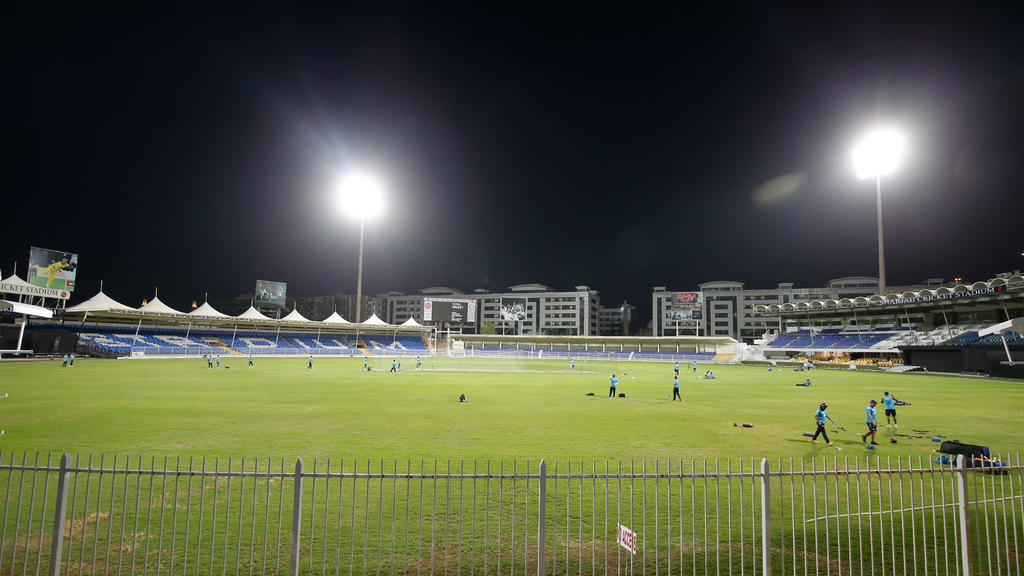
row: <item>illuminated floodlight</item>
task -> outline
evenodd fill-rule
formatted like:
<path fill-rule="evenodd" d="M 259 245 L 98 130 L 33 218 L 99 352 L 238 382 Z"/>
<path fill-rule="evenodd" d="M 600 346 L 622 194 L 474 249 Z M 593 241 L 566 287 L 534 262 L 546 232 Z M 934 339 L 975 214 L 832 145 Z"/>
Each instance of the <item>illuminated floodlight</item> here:
<path fill-rule="evenodd" d="M 895 171 L 901 158 L 904 146 L 902 135 L 890 130 L 883 130 L 871 134 L 862 141 L 853 151 L 853 155 L 856 172 L 858 179 L 865 179 L 890 173 Z"/>
<path fill-rule="evenodd" d="M 339 198 L 343 209 L 351 215 L 361 218 L 373 217 L 383 209 L 383 195 L 380 187 L 373 179 L 363 175 L 350 175 L 343 180 L 339 188 Z"/>

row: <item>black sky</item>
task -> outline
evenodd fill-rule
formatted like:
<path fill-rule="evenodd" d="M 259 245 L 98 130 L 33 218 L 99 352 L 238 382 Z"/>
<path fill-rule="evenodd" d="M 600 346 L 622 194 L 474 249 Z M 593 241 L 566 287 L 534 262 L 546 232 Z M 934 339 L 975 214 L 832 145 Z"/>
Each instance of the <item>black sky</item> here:
<path fill-rule="evenodd" d="M 165 7 L 41 9 L 5 15 L 3 181 L 5 213 L 0 269 L 25 275 L 29 245 L 80 253 L 77 302 L 99 290 L 134 306 L 159 286 L 161 299 L 180 309 L 209 292 L 211 301 L 250 291 L 256 278 L 286 281 L 293 296 L 355 291 L 358 225 L 335 208 L 332 186 L 351 169 L 378 175 L 388 193 L 386 215 L 367 224 L 364 293 L 443 285 L 469 291 L 536 281 L 563 290 L 584 283 L 601 291 L 604 304 L 633 301 L 647 317 L 652 286 L 687 289 L 710 280 L 735 280 L 766 289 L 781 281 L 817 287 L 834 277 L 877 274 L 874 186 L 854 178 L 849 152 L 858 136 L 879 123 L 900 127 L 908 137 L 909 154 L 899 172 L 883 180 L 888 283 L 909 284 L 931 277 L 981 279 L 1024 266 L 1024 18 L 1020 3 L 830 3 L 810 10 L 797 4 L 723 3 L 720 8 L 571 5 L 563 6 L 480 3 L 475 9 L 386 3 L 300 9 L 271 4 L 187 9 Z M 761 185 L 786 174 L 795 187 Z"/>

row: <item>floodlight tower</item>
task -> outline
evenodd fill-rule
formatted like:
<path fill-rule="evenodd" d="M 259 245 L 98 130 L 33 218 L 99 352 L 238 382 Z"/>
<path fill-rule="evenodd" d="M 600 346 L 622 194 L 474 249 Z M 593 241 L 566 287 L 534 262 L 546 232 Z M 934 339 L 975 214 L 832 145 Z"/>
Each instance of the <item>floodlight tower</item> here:
<path fill-rule="evenodd" d="M 891 173 L 897 168 L 903 149 L 903 138 L 896 132 L 889 130 L 880 130 L 869 135 L 854 149 L 853 156 L 857 177 L 861 180 L 875 176 L 876 182 L 878 232 L 879 285 L 879 293 L 884 295 L 886 286 L 883 235 L 881 191 L 880 180 L 881 175 Z"/>
<path fill-rule="evenodd" d="M 360 219 L 360 235 L 357 286 L 357 295 L 355 323 L 361 322 L 361 293 L 363 258 L 364 231 L 366 218 L 377 215 L 382 210 L 383 202 L 381 189 L 374 180 L 366 176 L 357 174 L 346 177 L 342 182 L 339 189 L 339 195 L 342 207 L 347 213 Z"/>

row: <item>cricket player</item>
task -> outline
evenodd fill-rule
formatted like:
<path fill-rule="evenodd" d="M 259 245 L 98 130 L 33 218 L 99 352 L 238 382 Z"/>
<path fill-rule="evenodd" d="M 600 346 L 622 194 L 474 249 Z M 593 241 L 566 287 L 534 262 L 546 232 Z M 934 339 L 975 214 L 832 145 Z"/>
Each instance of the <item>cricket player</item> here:
<path fill-rule="evenodd" d="M 896 415 L 896 409 L 895 404 L 898 400 L 887 391 L 885 391 L 882 399 L 885 410 L 885 414 L 887 418 L 887 428 L 893 427 L 898 428 L 898 425 Z"/>
<path fill-rule="evenodd" d="M 681 402 L 681 398 L 679 392 L 679 388 L 680 384 L 678 374 L 676 374 L 674 378 L 673 389 L 673 402 L 677 399 Z"/>
<path fill-rule="evenodd" d="M 869 403 L 865 410 L 866 414 L 866 424 L 869 431 L 862 435 L 862 442 L 866 442 L 867 435 L 870 435 L 872 439 L 871 444 L 874 445 L 878 445 L 875 439 L 877 429 L 876 408 L 877 402 L 872 399 Z"/>
<path fill-rule="evenodd" d="M 829 439 L 825 430 L 826 420 L 831 420 L 834 425 L 836 423 L 827 414 L 827 403 L 822 402 L 814 415 L 814 416 L 817 427 L 816 431 L 811 441 L 813 443 L 818 443 L 817 438 L 820 434 L 825 440 L 828 446 L 834 445 Z"/>
<path fill-rule="evenodd" d="M 615 397 L 617 382 L 618 384 L 618 380 L 614 374 L 610 378 L 610 390 L 609 397 Z"/>

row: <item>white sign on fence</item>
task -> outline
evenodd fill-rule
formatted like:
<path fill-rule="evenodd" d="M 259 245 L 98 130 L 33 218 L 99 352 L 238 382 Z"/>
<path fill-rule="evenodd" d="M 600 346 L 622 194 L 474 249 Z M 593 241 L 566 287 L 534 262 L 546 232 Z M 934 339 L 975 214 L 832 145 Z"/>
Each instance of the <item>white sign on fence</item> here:
<path fill-rule="evenodd" d="M 636 539 L 636 535 L 634 532 L 618 523 L 617 526 L 617 543 L 627 550 L 631 551 L 633 555 L 636 555 L 637 544 Z"/>
<path fill-rule="evenodd" d="M 145 351 L 138 350 L 135 350 L 131 351 L 131 356 L 134 357 L 141 357 L 145 356 Z"/>

